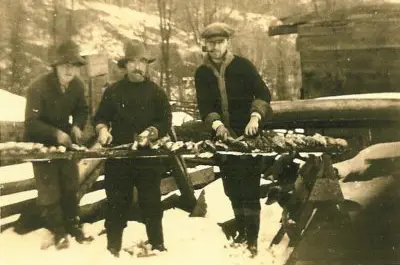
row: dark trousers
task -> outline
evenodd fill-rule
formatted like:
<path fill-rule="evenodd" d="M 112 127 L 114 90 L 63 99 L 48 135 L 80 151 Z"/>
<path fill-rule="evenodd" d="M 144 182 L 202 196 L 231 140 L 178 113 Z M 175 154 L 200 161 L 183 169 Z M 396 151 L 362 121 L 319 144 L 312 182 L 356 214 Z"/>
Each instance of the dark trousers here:
<path fill-rule="evenodd" d="M 41 213 L 48 229 L 54 233 L 65 233 L 65 225 L 76 222 L 78 219 L 79 208 L 77 194 L 79 186 L 79 174 L 77 161 L 73 160 L 50 160 L 52 161 L 34 162 L 33 165 L 34 175 L 38 192 L 38 196 L 37 200 L 38 204 L 41 209 Z"/>
<path fill-rule="evenodd" d="M 220 163 L 219 161 L 225 194 L 229 197 L 235 217 L 239 234 L 246 235 L 247 241 L 251 243 L 256 243 L 257 241 L 260 223 L 260 183 L 262 159 L 261 157 L 256 157 L 246 156 L 242 157 L 236 156 L 219 157 Z"/>
<path fill-rule="evenodd" d="M 126 227 L 128 219 L 128 212 L 132 203 L 133 197 L 133 187 L 136 186 L 138 193 L 138 199 L 139 205 L 144 217 L 149 242 L 153 245 L 163 244 L 162 227 L 161 221 L 163 216 L 163 212 L 161 204 L 161 194 L 160 189 L 161 177 L 164 167 L 160 160 L 124 159 L 115 159 L 113 160 L 108 160 L 105 165 L 105 189 L 107 197 L 107 207 L 105 219 L 105 227 L 107 232 L 108 244 L 108 248 L 121 249 L 121 245 L 123 230 Z"/>

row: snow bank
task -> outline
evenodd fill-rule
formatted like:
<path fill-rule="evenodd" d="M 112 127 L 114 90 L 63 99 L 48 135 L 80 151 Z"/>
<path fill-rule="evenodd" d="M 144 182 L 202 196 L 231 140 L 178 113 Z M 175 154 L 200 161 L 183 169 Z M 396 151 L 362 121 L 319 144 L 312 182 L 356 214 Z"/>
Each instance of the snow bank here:
<path fill-rule="evenodd" d="M 180 126 L 184 123 L 186 122 L 193 121 L 194 119 L 191 115 L 187 114 L 188 113 L 177 111 L 179 112 L 172 112 L 172 125 L 175 126 Z"/>
<path fill-rule="evenodd" d="M 0 121 L 13 121 L 20 122 L 24 121 L 25 110 L 26 100 L 25 98 L 11 93 L 7 91 L 0 89 Z"/>

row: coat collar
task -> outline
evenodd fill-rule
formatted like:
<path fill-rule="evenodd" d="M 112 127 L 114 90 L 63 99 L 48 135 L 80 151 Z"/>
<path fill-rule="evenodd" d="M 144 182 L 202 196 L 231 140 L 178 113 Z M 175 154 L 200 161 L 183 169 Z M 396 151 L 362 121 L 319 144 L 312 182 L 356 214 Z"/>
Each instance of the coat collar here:
<path fill-rule="evenodd" d="M 230 63 L 231 63 L 234 58 L 234 56 L 229 50 L 226 54 L 224 59 L 221 65 L 220 66 L 218 70 L 216 66 L 210 59 L 208 55 L 205 58 L 204 65 L 212 70 L 213 74 L 216 76 L 218 84 L 218 88 L 220 93 L 221 99 L 221 112 L 224 124 L 229 128 L 230 126 L 230 115 L 228 110 L 229 108 L 228 95 L 227 95 L 225 79 L 225 73 L 226 69 Z"/>
<path fill-rule="evenodd" d="M 221 69 L 226 69 L 227 66 L 231 63 L 234 58 L 234 54 L 232 52 L 228 51 L 226 53 L 223 61 L 219 70 L 217 68 L 214 62 L 210 59 L 208 53 L 205 57 L 203 63 L 206 67 L 210 68 L 215 73 L 223 74 L 225 73 L 221 73 L 220 70 Z"/>
<path fill-rule="evenodd" d="M 58 92 L 63 93 L 63 91 L 60 84 L 57 74 L 55 69 L 49 74 L 48 79 L 50 84 L 50 88 L 53 89 Z"/>

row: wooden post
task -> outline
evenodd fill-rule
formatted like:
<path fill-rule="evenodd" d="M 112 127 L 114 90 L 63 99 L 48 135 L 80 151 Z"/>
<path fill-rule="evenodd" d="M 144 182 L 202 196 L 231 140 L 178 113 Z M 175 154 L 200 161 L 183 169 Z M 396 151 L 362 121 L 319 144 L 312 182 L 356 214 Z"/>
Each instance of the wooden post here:
<path fill-rule="evenodd" d="M 174 176 L 176 183 L 181 193 L 182 201 L 182 206 L 191 212 L 196 205 L 196 199 L 194 195 L 194 190 L 193 185 L 188 175 L 187 168 L 185 162 L 181 156 L 177 155 L 171 155 L 170 161 L 172 168 L 174 172 L 173 176 Z M 173 141 L 177 141 L 177 136 L 172 126 L 169 135 Z"/>
<path fill-rule="evenodd" d="M 296 180 L 294 196 L 301 202 L 295 214 L 287 211 L 283 215 L 282 220 L 282 224 L 289 236 L 294 249 L 289 258 L 286 264 L 297 264 L 297 262 L 320 260 L 320 257 L 329 260 L 338 253 L 341 253 L 344 236 L 343 229 L 347 229 L 351 230 L 351 220 L 348 212 L 341 209 L 337 206 L 345 200 L 338 181 L 339 180 L 332 165 L 330 155 L 323 154 L 321 158 L 311 157 L 302 168 L 299 172 L 301 176 Z M 323 240 L 316 240 L 316 238 L 323 238 Z M 296 222 L 291 224 L 288 220 Z M 289 229 L 294 233 L 290 234 Z M 312 253 L 310 253 L 310 249 L 313 249 Z"/>

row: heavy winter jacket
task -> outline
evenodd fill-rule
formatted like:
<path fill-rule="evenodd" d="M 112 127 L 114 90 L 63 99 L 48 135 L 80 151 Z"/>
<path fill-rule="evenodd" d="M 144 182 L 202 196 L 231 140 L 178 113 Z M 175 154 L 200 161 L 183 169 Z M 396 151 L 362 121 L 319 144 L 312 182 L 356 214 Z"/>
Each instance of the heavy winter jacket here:
<path fill-rule="evenodd" d="M 105 124 L 111 128 L 111 132 L 114 144 L 123 144 L 133 142 L 135 134 L 139 134 L 149 127 L 154 126 L 158 131 L 159 137 L 166 135 L 171 127 L 172 119 L 171 108 L 165 92 L 155 83 L 147 79 L 143 82 L 137 83 L 131 82 L 126 75 L 124 78 L 108 87 L 105 91 L 94 118 L 94 125 Z"/>
<path fill-rule="evenodd" d="M 251 113 L 256 112 L 260 114 L 262 121 L 270 117 L 272 113 L 270 105 L 271 96 L 268 88 L 257 71 L 254 65 L 248 60 L 242 57 L 234 55 L 228 52 L 225 57 L 225 59 L 219 69 L 207 56 L 203 64 L 196 70 L 195 77 L 195 81 L 197 101 L 201 117 L 210 129 L 213 121 L 220 120 L 237 134 L 242 135 L 246 126 L 249 121 Z"/>
<path fill-rule="evenodd" d="M 63 93 L 57 76 L 55 72 L 51 72 L 39 77 L 30 86 L 27 91 L 25 117 L 25 140 L 49 144 L 57 144 L 56 139 L 57 131 L 60 130 L 68 134 L 71 132 L 72 125 L 76 125 L 83 130 L 87 120 L 88 114 L 88 106 L 84 94 L 84 84 L 82 80 L 76 77 L 71 81 Z M 71 125 L 68 118 L 72 116 L 73 122 Z"/>

